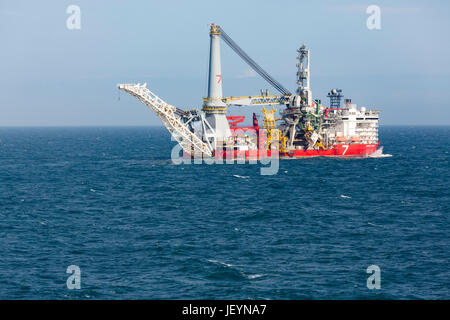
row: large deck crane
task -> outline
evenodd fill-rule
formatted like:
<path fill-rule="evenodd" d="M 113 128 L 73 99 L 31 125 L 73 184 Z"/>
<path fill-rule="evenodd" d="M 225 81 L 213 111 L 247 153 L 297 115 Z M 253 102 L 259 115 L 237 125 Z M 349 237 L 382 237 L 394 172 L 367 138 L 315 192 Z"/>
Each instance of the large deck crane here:
<path fill-rule="evenodd" d="M 279 92 L 279 95 L 269 95 L 268 90 L 260 95 L 250 96 L 239 96 L 223 97 L 222 100 L 227 106 L 250 106 L 261 105 L 288 104 L 292 93 L 279 82 L 275 79 L 259 65 L 235 42 L 231 38 L 221 27 L 211 24 L 211 28 L 215 29 L 222 40 L 257 73 Z M 205 98 L 206 101 L 208 98 Z"/>

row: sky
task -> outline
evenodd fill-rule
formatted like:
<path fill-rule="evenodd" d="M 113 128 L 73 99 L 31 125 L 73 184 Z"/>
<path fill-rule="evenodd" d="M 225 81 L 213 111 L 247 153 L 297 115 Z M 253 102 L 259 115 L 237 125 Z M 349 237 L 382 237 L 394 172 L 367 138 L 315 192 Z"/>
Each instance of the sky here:
<path fill-rule="evenodd" d="M 118 93 L 118 83 L 147 83 L 148 88 L 167 102 L 182 109 L 201 108 L 202 98 L 206 96 L 209 46 L 208 23 L 214 22 L 222 27 L 228 35 L 270 74 L 291 91 L 296 88 L 296 49 L 304 43 L 311 49 L 311 86 L 313 97 L 327 103 L 326 94 L 333 88 L 342 88 L 344 96 L 358 105 L 381 110 L 380 125 L 450 125 L 450 104 L 447 92 L 450 87 L 450 1 L 380 1 L 301 1 L 297 0 L 259 1 L 180 1 L 71 0 L 39 1 L 1 0 L 0 8 L 0 126 L 108 126 L 161 125 L 160 120 L 146 107 L 124 92 Z M 263 89 L 275 90 L 255 73 L 222 41 L 221 46 L 224 96 L 256 95 Z M 370 30 L 365 23 L 370 15 L 365 12 L 370 4 L 380 6 L 380 29 Z M 68 10 L 70 4 L 80 7 L 80 29 L 67 29 Z M 232 107 L 231 114 L 246 114 L 261 109 Z"/>

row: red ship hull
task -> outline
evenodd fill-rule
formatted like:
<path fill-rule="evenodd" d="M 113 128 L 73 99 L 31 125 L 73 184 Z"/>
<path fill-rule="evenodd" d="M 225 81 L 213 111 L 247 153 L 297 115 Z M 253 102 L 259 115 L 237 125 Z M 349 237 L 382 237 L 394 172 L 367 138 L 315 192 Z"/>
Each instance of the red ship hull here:
<path fill-rule="evenodd" d="M 280 157 L 293 158 L 304 157 L 327 156 L 350 157 L 364 157 L 369 155 L 373 153 L 377 150 L 379 143 L 375 144 L 339 144 L 330 149 L 324 150 L 293 150 L 289 152 L 284 153 L 280 153 Z"/>
<path fill-rule="evenodd" d="M 374 153 L 379 145 L 379 143 L 375 144 L 338 144 L 329 149 L 323 150 L 298 150 L 296 149 L 285 152 L 280 152 L 279 157 L 283 159 L 289 159 L 324 156 L 331 157 L 366 157 Z M 267 150 L 238 150 L 228 151 L 216 150 L 213 157 L 237 159 L 258 159 L 271 157 L 273 151 Z"/>

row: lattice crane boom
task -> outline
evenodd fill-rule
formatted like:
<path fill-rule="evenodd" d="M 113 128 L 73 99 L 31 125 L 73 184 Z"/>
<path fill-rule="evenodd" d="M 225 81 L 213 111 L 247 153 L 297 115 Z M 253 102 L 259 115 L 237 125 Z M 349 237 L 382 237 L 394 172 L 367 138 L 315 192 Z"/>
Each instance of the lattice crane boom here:
<path fill-rule="evenodd" d="M 212 156 L 212 149 L 194 133 L 190 131 L 188 126 L 182 122 L 180 118 L 176 117 L 175 114 L 179 114 L 180 109 L 168 104 L 149 90 L 145 84 L 142 85 L 138 84 L 119 84 L 118 88 L 128 93 L 150 108 L 162 121 L 164 125 L 181 147 L 182 147 L 183 151 L 189 154 L 202 154 L 208 156 Z"/>

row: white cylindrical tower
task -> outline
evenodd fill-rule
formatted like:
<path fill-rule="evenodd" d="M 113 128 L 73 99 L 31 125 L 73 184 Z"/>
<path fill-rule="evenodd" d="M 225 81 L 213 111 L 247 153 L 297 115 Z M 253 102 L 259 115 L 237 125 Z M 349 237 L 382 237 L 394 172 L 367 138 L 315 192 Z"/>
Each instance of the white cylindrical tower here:
<path fill-rule="evenodd" d="M 220 46 L 220 27 L 216 26 L 212 23 L 210 30 L 210 52 L 209 63 L 210 61 L 209 70 L 208 95 L 206 105 L 211 106 L 225 106 L 225 103 L 222 102 L 222 76 L 221 69 Z"/>
<path fill-rule="evenodd" d="M 220 27 L 213 24 L 211 24 L 210 31 L 210 51 L 208 93 L 208 97 L 204 99 L 203 111 L 206 113 L 206 119 L 214 129 L 216 134 L 216 139 L 224 140 L 231 136 L 231 132 L 229 126 L 226 116 L 227 109 L 226 105 L 222 100 L 223 96 L 222 89 L 222 79 L 220 53 Z"/>

